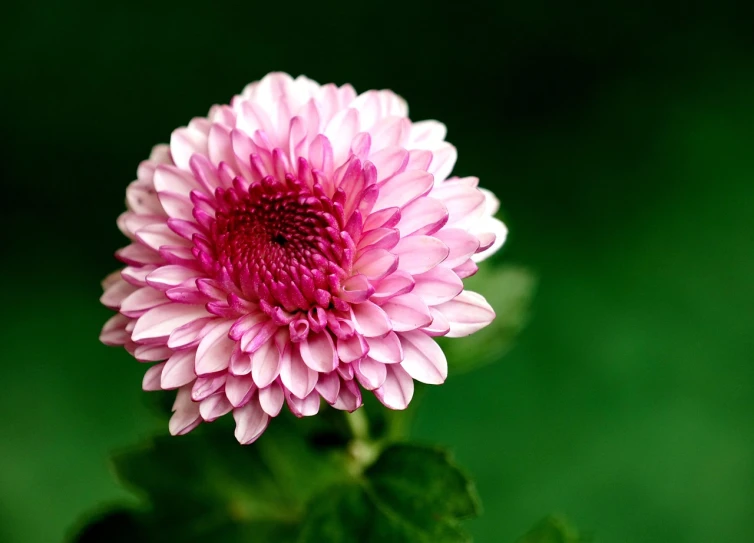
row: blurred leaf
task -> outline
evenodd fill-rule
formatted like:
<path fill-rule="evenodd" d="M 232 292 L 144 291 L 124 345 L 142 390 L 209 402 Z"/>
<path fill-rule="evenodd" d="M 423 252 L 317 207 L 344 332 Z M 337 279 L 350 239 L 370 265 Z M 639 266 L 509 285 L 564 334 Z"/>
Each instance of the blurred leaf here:
<path fill-rule="evenodd" d="M 511 265 L 499 267 L 481 266 L 477 274 L 465 281 L 465 288 L 482 294 L 494 309 L 497 317 L 490 325 L 468 337 L 458 338 L 437 338 L 445 353 L 452 372 L 456 373 L 470 370 L 497 360 L 511 348 L 514 339 L 528 321 L 530 308 L 536 285 L 536 277 L 526 268 Z"/>
<path fill-rule="evenodd" d="M 366 472 L 372 493 L 375 498 L 406 515 L 417 525 L 423 527 L 432 526 L 439 518 L 469 518 L 479 515 L 480 504 L 472 483 L 451 460 L 446 451 L 427 447 L 405 444 L 398 444 L 387 448 Z"/>
<path fill-rule="evenodd" d="M 330 487 L 312 501 L 303 525 L 298 543 L 317 543 L 325 541 L 331 543 L 349 543 L 355 541 L 364 542 L 369 541 L 375 514 L 374 506 L 370 502 L 360 485 L 355 484 Z"/>
<path fill-rule="evenodd" d="M 105 541 L 112 543 L 131 543 L 135 541 L 143 542 L 147 541 L 148 531 L 145 527 L 144 520 L 138 512 L 125 508 L 118 508 L 108 512 L 91 522 L 78 533 L 75 539 L 75 543 L 99 543 Z"/>
<path fill-rule="evenodd" d="M 232 429 L 223 421 L 203 426 L 185 437 L 158 436 L 143 445 L 121 452 L 113 456 L 114 469 L 121 482 L 146 500 L 151 509 L 137 516 L 127 511 L 116 511 L 89 525 L 79 533 L 77 541 L 96 541 L 97 534 L 113 531 L 142 534 L 130 540 L 146 541 L 150 540 L 188 542 L 212 536 L 222 541 L 272 541 L 278 543 L 296 540 L 307 502 L 323 488 L 352 478 L 348 463 L 353 461 L 347 454 L 348 430 L 343 413 L 328 409 L 322 416 L 293 421 L 293 416 L 282 416 L 265 432 L 265 438 L 250 446 L 240 446 L 234 439 Z"/>
<path fill-rule="evenodd" d="M 517 543 L 579 543 L 584 541 L 566 519 L 560 516 L 551 515 L 541 521 L 529 532 L 517 541 Z"/>
<path fill-rule="evenodd" d="M 377 543 L 382 541 L 413 543 L 463 543 L 471 540 L 459 525 L 459 520 L 479 515 L 479 503 L 473 486 L 468 479 L 452 462 L 446 452 L 431 448 L 401 444 L 388 447 L 365 473 L 362 482 L 332 487 L 313 500 L 304 523 L 299 543 L 364 541 Z"/>

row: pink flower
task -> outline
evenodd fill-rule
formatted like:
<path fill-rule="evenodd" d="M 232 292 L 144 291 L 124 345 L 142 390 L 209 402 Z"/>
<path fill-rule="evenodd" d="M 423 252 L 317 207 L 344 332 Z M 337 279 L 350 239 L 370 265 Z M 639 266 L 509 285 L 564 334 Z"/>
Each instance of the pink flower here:
<path fill-rule="evenodd" d="M 248 86 L 227 105 L 212 107 L 206 118 L 197 118 L 173 132 L 169 145 L 157 145 L 127 190 L 127 209 L 117 223 L 131 243 L 116 254 L 126 267 L 105 279 L 102 303 L 119 312 L 104 325 L 100 340 L 109 345 L 122 345 L 139 361 L 153 363 L 142 380 L 144 390 L 178 389 L 169 426 L 171 434 L 181 434 L 233 411 L 238 441 L 251 444 L 286 404 L 297 417 L 317 414 L 321 398 L 337 409 L 353 411 L 362 404 L 362 389 L 370 391 L 389 409 L 404 409 L 413 397 L 414 381 L 442 384 L 448 372 L 446 359 L 433 336 L 465 337 L 490 323 L 496 314 L 481 295 L 463 289 L 462 279 L 476 273 L 476 263 L 498 249 L 506 237 L 505 225 L 493 217 L 499 202 L 490 192 L 477 188 L 477 178 L 447 178 L 456 160 L 456 149 L 444 140 L 446 128 L 437 121 L 410 122 L 405 101 L 390 91 L 369 91 L 358 96 L 351 86 L 320 85 L 304 77 L 274 73 Z"/>

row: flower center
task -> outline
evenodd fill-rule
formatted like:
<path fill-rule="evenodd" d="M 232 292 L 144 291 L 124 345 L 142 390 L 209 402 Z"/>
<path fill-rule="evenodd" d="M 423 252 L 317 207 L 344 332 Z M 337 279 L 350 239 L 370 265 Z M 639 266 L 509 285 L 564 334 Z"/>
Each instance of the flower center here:
<path fill-rule="evenodd" d="M 283 183 L 268 177 L 243 191 L 238 183 L 232 188 L 216 190 L 217 208 L 212 230 L 216 261 L 250 300 L 274 307 L 280 307 L 289 312 L 306 311 L 316 306 L 327 308 L 340 289 L 340 284 L 350 270 L 353 253 L 341 233 L 343 226 L 336 217 L 332 202 L 317 184 L 313 191 L 288 175 Z"/>

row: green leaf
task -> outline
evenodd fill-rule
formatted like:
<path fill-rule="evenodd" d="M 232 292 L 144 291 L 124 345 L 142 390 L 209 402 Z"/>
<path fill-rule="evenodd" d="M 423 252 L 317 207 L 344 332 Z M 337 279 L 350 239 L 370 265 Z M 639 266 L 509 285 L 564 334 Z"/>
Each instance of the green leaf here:
<path fill-rule="evenodd" d="M 438 518 L 470 518 L 479 515 L 480 504 L 474 488 L 467 476 L 453 463 L 446 451 L 428 447 L 405 444 L 395 444 L 386 449 L 366 473 L 372 492 L 376 498 L 393 508 L 408 514 L 412 521 L 420 526 L 432 525 Z"/>
<path fill-rule="evenodd" d="M 579 535 L 575 528 L 570 525 L 567 519 L 561 516 L 551 515 L 541 521 L 530 531 L 516 542 L 519 543 L 579 543 L 585 541 Z"/>
<path fill-rule="evenodd" d="M 458 338 L 437 338 L 446 355 L 452 372 L 456 373 L 470 370 L 495 361 L 505 354 L 512 346 L 515 338 L 528 321 L 530 308 L 536 285 L 536 280 L 532 273 L 523 267 L 509 266 L 500 267 L 482 266 L 477 274 L 465 281 L 465 288 L 481 293 L 487 300 L 496 312 L 496 318 L 490 325 L 468 337 Z"/>
<path fill-rule="evenodd" d="M 468 479 L 453 463 L 446 452 L 431 448 L 403 444 L 387 447 L 371 467 L 367 469 L 362 480 L 350 484 L 331 487 L 316 497 L 310 505 L 298 543 L 365 541 L 376 543 L 386 541 L 398 543 L 465 543 L 471 540 L 460 526 L 460 520 L 479 515 L 479 502 L 473 487 Z"/>
<path fill-rule="evenodd" d="M 186 436 L 175 437 L 167 436 L 156 437 L 144 445 L 121 452 L 112 458 L 116 473 L 122 483 L 144 498 L 150 506 L 151 535 L 170 525 L 169 540 L 182 542 L 219 533 L 228 534 L 224 541 L 294 541 L 298 533 L 298 525 L 304 514 L 306 504 L 314 494 L 323 488 L 352 477 L 347 469 L 349 460 L 346 452 L 347 428 L 342 413 L 333 410 L 319 418 L 295 419 L 291 416 L 280 416 L 266 432 L 264 438 L 250 446 L 241 446 L 234 440 L 232 429 L 220 421 L 203 426 Z"/>
<path fill-rule="evenodd" d="M 215 519 L 237 518 L 252 519 L 276 516 L 281 507 L 285 510 L 293 508 L 294 504 L 279 488 L 256 447 L 243 448 L 233 441 L 233 436 L 204 429 L 183 437 L 160 436 L 143 446 L 125 451 L 114 456 L 113 461 L 118 478 L 128 487 L 145 497 L 152 506 L 155 515 L 172 519 L 188 519 L 199 529 L 204 522 L 217 523 Z"/>
<path fill-rule="evenodd" d="M 335 543 L 365 542 L 369 540 L 375 515 L 374 507 L 360 485 L 356 483 L 334 486 L 327 489 L 315 498 L 310 504 L 307 516 L 302 528 L 298 543 L 318 543 L 322 542 Z"/>

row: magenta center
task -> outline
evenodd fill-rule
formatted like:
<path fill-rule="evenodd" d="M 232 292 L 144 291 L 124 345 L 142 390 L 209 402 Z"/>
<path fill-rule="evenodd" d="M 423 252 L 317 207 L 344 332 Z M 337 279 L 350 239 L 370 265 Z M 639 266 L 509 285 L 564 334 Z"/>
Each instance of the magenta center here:
<path fill-rule="evenodd" d="M 218 206 L 212 231 L 216 261 L 250 300 L 268 303 L 272 307 L 280 307 L 289 312 L 306 311 L 316 306 L 328 308 L 350 266 L 352 255 L 341 238 L 341 226 L 333 215 L 332 202 L 324 195 L 317 196 L 297 182 L 289 180 L 284 184 L 268 178 L 261 183 L 253 183 L 247 191 L 241 191 L 236 187 L 223 191 L 219 189 L 216 195 Z"/>

